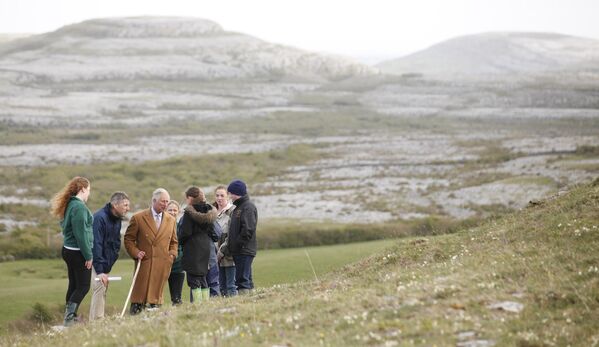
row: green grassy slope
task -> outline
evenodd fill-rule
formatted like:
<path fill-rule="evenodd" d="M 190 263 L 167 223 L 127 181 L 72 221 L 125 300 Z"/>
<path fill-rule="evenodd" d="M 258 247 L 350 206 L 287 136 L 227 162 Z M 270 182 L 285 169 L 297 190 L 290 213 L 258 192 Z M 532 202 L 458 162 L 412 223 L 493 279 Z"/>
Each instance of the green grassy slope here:
<path fill-rule="evenodd" d="M 61 259 L 50 260 L 26 260 L 0 264 L 0 313 L 0 335 L 14 333 L 16 328 L 30 328 L 32 324 L 25 324 L 34 303 L 42 303 L 55 317 L 52 323 L 58 325 L 63 308 L 67 282 L 66 277 L 66 267 Z M 380 251 L 393 244 L 394 240 L 380 240 L 382 241 L 365 242 L 331 246 L 273 250 L 260 251 L 254 262 L 254 276 L 257 287 L 261 287 L 312 279 L 314 275 L 307 256 L 307 251 L 318 277 L 333 269 Z M 125 258 L 117 261 L 111 273 L 112 276 L 122 276 L 122 281 L 112 282 L 108 290 L 106 314 L 114 314 L 121 312 L 131 281 L 133 270 L 133 261 Z M 80 313 L 86 320 L 91 296 L 90 292 L 83 301 Z M 184 301 L 188 303 L 188 288 L 185 283 L 183 293 Z M 165 302 L 171 302 L 167 287 L 165 291 Z M 19 321 L 16 327 L 11 328 L 15 320 Z"/>
<path fill-rule="evenodd" d="M 0 344 L 33 345 L 99 345 L 106 346 L 129 345 L 162 346 L 243 346 L 304 345 L 453 346 L 476 340 L 472 345 L 523 346 L 593 346 L 599 343 L 599 192 L 599 181 L 595 185 L 577 188 L 565 195 L 469 230 L 428 238 L 405 238 L 384 252 L 338 270 L 316 281 L 306 281 L 256 290 L 252 295 L 226 300 L 214 300 L 198 306 L 189 305 L 122 319 L 110 319 L 100 323 L 79 326 L 64 333 L 30 337 L 11 337 L 1 340 Z M 505 300 L 523 308 L 517 312 L 496 309 L 492 306 Z"/>

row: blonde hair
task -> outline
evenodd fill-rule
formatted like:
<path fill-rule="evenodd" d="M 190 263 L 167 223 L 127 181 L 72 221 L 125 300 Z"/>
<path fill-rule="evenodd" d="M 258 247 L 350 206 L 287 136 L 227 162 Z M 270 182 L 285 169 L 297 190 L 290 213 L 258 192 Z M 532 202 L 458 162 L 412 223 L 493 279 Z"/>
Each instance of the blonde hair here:
<path fill-rule="evenodd" d="M 51 214 L 56 217 L 60 219 L 64 218 L 65 211 L 71 197 L 77 195 L 81 190 L 90 186 L 90 181 L 86 178 L 77 176 L 70 180 L 58 193 L 54 195 L 51 201 Z"/>
<path fill-rule="evenodd" d="M 180 210 L 181 208 L 179 203 L 175 200 L 170 200 L 167 205 L 167 207 L 168 209 L 168 206 L 173 205 L 178 206 L 176 207 Z"/>

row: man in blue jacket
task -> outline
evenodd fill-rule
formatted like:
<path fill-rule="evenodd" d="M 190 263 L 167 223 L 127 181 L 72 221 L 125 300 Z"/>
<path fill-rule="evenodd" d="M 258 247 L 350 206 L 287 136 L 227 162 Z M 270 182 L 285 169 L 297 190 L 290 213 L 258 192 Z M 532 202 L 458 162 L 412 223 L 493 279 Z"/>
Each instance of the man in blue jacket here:
<path fill-rule="evenodd" d="M 92 295 L 89 319 L 90 321 L 104 317 L 105 304 L 106 294 L 109 282 L 108 277 L 112 267 L 118 258 L 121 242 L 121 223 L 130 209 L 130 200 L 126 193 L 122 192 L 114 192 L 110 198 L 110 202 L 96 212 L 93 217 L 93 229 L 94 239 L 92 251 L 93 257 L 92 280 Z"/>

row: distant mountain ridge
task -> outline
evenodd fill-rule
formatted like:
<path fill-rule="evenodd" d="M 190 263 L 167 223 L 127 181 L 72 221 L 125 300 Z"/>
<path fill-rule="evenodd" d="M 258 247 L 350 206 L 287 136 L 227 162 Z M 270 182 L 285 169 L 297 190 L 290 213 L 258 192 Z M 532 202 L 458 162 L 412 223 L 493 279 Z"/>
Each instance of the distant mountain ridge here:
<path fill-rule="evenodd" d="M 434 45 L 429 48 L 404 57 L 383 62 L 376 65 L 383 73 L 398 74 L 419 73 L 429 77 L 454 77 L 511 76 L 519 74 L 567 73 L 575 73 L 583 71 L 599 72 L 599 40 L 549 33 L 498 32 L 458 37 Z"/>
<path fill-rule="evenodd" d="M 120 18 L 95 19 L 67 26 L 50 33 L 14 40 L 0 45 L 0 70 L 22 73 L 21 79 L 52 82 L 133 79 L 182 79 L 205 80 L 234 79 L 260 79 L 275 80 L 292 77 L 315 81 L 337 80 L 351 77 L 376 73 L 376 69 L 342 58 L 313 53 L 290 47 L 266 42 L 251 36 L 223 30 L 217 23 L 205 19 L 172 17 L 132 17 Z"/>

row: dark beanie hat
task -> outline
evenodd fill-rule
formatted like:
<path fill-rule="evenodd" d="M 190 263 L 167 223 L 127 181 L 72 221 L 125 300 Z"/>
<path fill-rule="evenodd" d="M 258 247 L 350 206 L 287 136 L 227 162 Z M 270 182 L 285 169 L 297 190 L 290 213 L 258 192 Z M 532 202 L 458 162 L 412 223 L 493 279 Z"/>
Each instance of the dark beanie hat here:
<path fill-rule="evenodd" d="M 247 194 L 247 190 L 246 185 L 243 181 L 239 180 L 233 180 L 229 185 L 227 189 L 227 191 L 238 196 L 244 196 Z"/>

